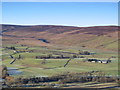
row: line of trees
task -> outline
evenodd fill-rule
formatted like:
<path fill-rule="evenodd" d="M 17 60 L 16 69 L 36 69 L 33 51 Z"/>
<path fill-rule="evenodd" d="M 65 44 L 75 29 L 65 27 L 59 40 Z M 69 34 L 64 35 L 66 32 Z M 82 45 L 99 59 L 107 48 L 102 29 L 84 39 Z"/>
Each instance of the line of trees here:
<path fill-rule="evenodd" d="M 105 75 L 105 73 L 101 72 L 97 71 L 99 72 L 95 71 L 97 72 L 91 71 L 93 72 L 89 72 L 75 73 L 69 73 L 69 72 L 62 74 L 57 75 L 49 77 L 38 77 L 24 78 L 18 78 L 14 80 L 15 81 L 10 83 L 17 84 L 19 86 L 18 84 L 28 84 L 32 83 L 30 84 L 34 83 L 33 84 L 37 83 L 48 82 L 58 81 L 58 82 L 63 84 L 64 83 L 73 83 L 78 82 L 82 83 L 87 82 L 99 82 L 103 83 L 112 82 L 120 83 L 120 77 L 110 77 Z"/>

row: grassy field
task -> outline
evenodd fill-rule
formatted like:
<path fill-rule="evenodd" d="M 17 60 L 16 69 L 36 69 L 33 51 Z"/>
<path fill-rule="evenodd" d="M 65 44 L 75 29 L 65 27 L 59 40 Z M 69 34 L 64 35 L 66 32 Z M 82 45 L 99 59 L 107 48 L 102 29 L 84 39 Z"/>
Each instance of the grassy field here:
<path fill-rule="evenodd" d="M 81 72 L 98 71 L 102 71 L 106 73 L 108 75 L 118 75 L 118 63 L 117 52 L 113 52 L 96 50 L 89 50 L 89 51 L 97 53 L 93 56 L 94 55 L 78 55 L 81 56 L 85 57 L 83 58 L 76 58 L 72 59 L 66 67 L 63 67 L 64 65 L 68 60 L 69 59 L 46 59 L 46 63 L 42 65 L 43 59 L 38 59 L 34 58 L 37 56 L 46 55 L 44 56 L 51 54 L 54 56 L 58 54 L 62 54 L 67 56 L 71 56 L 73 55 L 68 53 L 77 53 L 79 49 L 63 48 L 59 49 L 55 48 L 41 47 L 31 47 L 27 50 L 33 50 L 33 52 L 27 53 L 26 52 L 20 53 L 13 55 L 13 56 L 17 58 L 20 54 L 22 58 L 22 59 L 17 60 L 12 64 L 9 63 L 12 61 L 12 60 L 9 55 L 13 53 L 13 50 L 3 48 L 3 57 L 2 55 L 3 60 L 3 64 L 4 64 L 8 67 L 12 67 L 17 68 L 21 71 L 23 71 L 24 72 L 20 75 L 15 75 L 18 76 L 51 76 L 53 75 L 62 73 L 67 72 Z M 116 56 L 116 58 L 111 58 L 112 62 L 107 64 L 98 63 L 86 62 L 82 62 L 88 58 L 94 58 L 102 60 L 107 59 L 112 56 Z M 24 46 L 14 46 L 19 50 L 25 50 L 26 47 Z M 67 53 L 63 53 L 66 52 L 68 52 Z"/>

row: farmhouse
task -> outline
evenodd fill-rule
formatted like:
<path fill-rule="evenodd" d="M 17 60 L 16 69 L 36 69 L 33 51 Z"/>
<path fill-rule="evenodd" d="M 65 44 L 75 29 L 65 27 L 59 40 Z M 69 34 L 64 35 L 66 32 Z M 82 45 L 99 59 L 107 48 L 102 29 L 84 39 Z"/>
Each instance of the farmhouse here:
<path fill-rule="evenodd" d="M 100 60 L 96 61 L 99 63 L 102 63 L 102 61 Z"/>
<path fill-rule="evenodd" d="M 106 64 L 112 61 L 110 60 L 101 60 L 93 59 L 89 59 L 85 61 L 90 62 L 99 63 L 103 63 Z"/>

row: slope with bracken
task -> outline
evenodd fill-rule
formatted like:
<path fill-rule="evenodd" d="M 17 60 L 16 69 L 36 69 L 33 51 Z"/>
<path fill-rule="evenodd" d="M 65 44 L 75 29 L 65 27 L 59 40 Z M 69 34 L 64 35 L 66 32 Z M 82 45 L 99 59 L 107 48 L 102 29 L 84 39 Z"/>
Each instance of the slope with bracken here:
<path fill-rule="evenodd" d="M 3 45 L 6 44 L 21 44 L 37 46 L 42 46 L 57 45 L 72 46 L 88 48 L 96 48 L 100 49 L 115 50 L 115 52 L 118 48 L 117 49 L 118 43 L 118 27 L 116 26 L 103 26 L 85 27 L 79 27 L 67 26 L 63 26 L 45 25 L 28 26 L 12 25 L 2 25 L 2 31 L 1 33 L 3 37 Z M 48 42 L 50 43 L 46 43 L 46 41 Z"/>

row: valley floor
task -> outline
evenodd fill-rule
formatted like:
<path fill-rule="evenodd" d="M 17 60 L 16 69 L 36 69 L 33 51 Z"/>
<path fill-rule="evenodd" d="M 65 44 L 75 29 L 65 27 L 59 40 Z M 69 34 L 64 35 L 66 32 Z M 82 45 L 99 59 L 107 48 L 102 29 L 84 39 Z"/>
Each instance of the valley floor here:
<path fill-rule="evenodd" d="M 23 52 L 15 53 L 14 55 L 15 50 L 9 49 L 8 49 L 5 47 L 2 48 L 2 64 L 4 64 L 8 67 L 16 68 L 23 73 L 10 76 L 13 76 L 14 78 L 25 77 L 38 77 L 42 76 L 45 77 L 57 75 L 63 73 L 75 73 L 86 72 L 90 72 L 99 71 L 105 73 L 105 75 L 110 76 L 118 76 L 118 59 L 117 52 L 113 51 L 109 52 L 111 51 L 94 50 L 86 49 L 90 52 L 95 54 L 89 55 L 81 55 L 79 54 L 79 50 L 87 51 L 83 49 L 78 48 L 76 49 L 77 48 L 55 47 L 42 47 L 44 46 L 39 47 L 37 46 L 33 47 L 33 46 L 28 48 L 27 46 L 22 46 L 18 45 L 12 46 L 15 47 L 17 51 L 25 51 Z M 73 83 L 69 85 L 70 84 L 63 84 L 59 87 L 68 88 L 68 87 L 72 88 L 80 88 L 84 87 L 89 88 L 115 88 L 119 86 L 115 83 L 99 83 L 95 84 L 92 82 L 90 83 L 80 83 L 76 84 Z M 68 57 L 73 57 L 73 55 L 76 55 L 80 57 L 81 58 L 71 58 L 71 59 L 67 65 L 66 66 L 64 65 L 68 62 L 69 58 L 67 59 L 51 59 L 53 58 L 47 59 L 40 59 L 35 57 L 38 56 L 51 56 L 49 55 L 56 56 L 62 55 Z M 110 58 L 111 62 L 106 64 L 102 63 L 88 62 L 83 62 L 87 59 L 91 59 L 106 60 Z M 10 64 L 14 57 L 16 60 L 14 63 Z M 11 54 L 12 56 L 12 57 L 10 56 Z M 57 88 L 58 87 L 54 86 L 55 87 Z M 113 57 L 111 58 L 109 57 Z M 26 49 L 27 48 L 29 49 Z"/>

